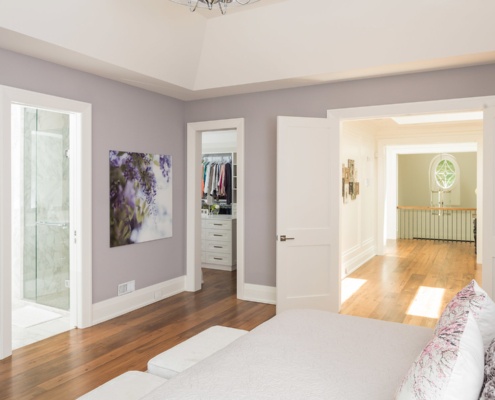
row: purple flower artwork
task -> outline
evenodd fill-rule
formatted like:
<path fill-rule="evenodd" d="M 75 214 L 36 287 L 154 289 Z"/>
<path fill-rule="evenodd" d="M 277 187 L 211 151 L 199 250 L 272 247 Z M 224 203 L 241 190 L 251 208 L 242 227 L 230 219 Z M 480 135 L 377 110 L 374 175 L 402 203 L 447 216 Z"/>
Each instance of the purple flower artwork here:
<path fill-rule="evenodd" d="M 171 237 L 172 233 L 172 159 L 170 155 L 158 155 L 110 150 L 109 154 L 110 174 L 110 247 L 114 247 Z"/>

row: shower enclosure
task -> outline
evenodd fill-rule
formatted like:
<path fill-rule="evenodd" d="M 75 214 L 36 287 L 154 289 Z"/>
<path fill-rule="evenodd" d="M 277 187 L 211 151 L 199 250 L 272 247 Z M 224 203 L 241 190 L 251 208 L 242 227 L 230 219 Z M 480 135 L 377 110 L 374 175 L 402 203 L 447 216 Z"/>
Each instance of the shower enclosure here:
<path fill-rule="evenodd" d="M 13 136 L 13 164 L 17 164 L 16 172 L 13 176 L 13 191 L 14 225 L 19 246 L 13 253 L 13 297 L 21 300 L 25 300 L 60 309 L 69 310 L 70 306 L 69 280 L 70 262 L 69 235 L 69 162 L 68 158 L 70 118 L 68 114 L 21 106 L 12 106 L 12 117 L 17 127 L 17 132 Z"/>

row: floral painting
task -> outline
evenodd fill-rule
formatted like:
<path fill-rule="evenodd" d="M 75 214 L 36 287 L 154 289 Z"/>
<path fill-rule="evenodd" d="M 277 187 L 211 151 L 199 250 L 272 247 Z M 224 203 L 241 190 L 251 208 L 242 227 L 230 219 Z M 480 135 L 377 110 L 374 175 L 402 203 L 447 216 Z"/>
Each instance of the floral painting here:
<path fill-rule="evenodd" d="M 110 246 L 113 247 L 172 237 L 172 159 L 170 155 L 159 155 L 111 150 L 109 154 L 110 174 Z"/>

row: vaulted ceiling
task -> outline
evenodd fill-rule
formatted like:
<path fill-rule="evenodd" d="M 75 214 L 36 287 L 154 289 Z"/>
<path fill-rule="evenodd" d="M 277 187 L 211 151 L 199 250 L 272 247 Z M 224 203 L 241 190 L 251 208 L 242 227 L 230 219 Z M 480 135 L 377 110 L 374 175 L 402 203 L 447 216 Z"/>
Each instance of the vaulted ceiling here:
<path fill-rule="evenodd" d="M 223 17 L 218 10 L 191 13 L 188 8 L 166 0 L 0 0 L 0 47 L 99 75 L 184 100 L 189 100 L 361 78 L 495 62 L 495 2 L 491 0 L 417 0 L 413 1 L 383 0 L 260 0 L 254 4 L 229 10 Z"/>

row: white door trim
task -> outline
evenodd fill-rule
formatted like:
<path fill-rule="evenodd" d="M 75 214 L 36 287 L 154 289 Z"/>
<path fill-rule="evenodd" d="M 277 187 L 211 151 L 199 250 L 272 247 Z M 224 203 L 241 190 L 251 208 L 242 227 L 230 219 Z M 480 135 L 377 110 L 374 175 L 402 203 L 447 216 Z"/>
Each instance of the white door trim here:
<path fill-rule="evenodd" d="M 493 171 L 495 163 L 493 152 L 495 144 L 495 110 L 495 96 L 480 97 L 453 99 L 408 103 L 327 110 L 327 116 L 335 118 L 340 121 L 375 118 L 382 118 L 397 115 L 417 114 L 461 111 L 459 110 L 484 109 L 484 119 L 483 142 L 478 150 L 478 156 L 482 157 L 484 171 Z M 488 250 L 483 252 L 483 248 L 490 249 L 495 245 L 495 214 L 492 205 L 495 199 L 495 181 L 488 176 L 483 181 L 483 186 L 478 188 L 478 204 L 482 204 L 478 209 L 478 251 L 481 255 L 482 263 L 482 285 L 490 296 L 494 298 L 495 290 L 494 278 L 495 256 Z M 385 194 L 382 189 L 378 196 L 377 213 L 380 217 L 384 215 Z M 382 231 L 377 233 L 377 240 L 381 240 L 383 236 L 383 220 L 378 222 L 377 227 L 381 226 Z M 489 205 L 483 208 L 483 204 Z"/>
<path fill-rule="evenodd" d="M 244 155 L 244 118 L 187 123 L 187 205 L 186 262 L 186 291 L 196 291 L 201 289 L 201 195 L 200 191 L 201 185 L 201 149 L 202 145 L 201 134 L 205 131 L 236 130 L 237 134 L 237 253 L 237 298 L 244 299 L 245 283 L 245 251 L 244 228 L 245 224 L 244 193 L 245 160 Z"/>
<path fill-rule="evenodd" d="M 92 210 L 91 206 L 92 188 L 91 156 L 92 152 L 91 143 L 92 134 L 91 125 L 91 104 L 0 85 L 0 158 L 0 185 L 2 192 L 0 199 L 0 335 L 2 339 L 0 343 L 0 360 L 12 354 L 11 317 L 12 300 L 11 295 L 11 262 L 12 258 L 11 239 L 11 102 L 35 107 L 71 113 L 71 120 L 77 124 L 76 133 L 71 139 L 75 139 L 75 143 L 71 143 L 72 171 L 79 185 L 73 192 L 76 215 L 71 214 L 71 233 L 77 232 L 77 243 L 71 238 L 71 273 L 71 303 L 77 305 L 75 312 L 71 314 L 71 324 L 80 328 L 91 326 L 92 316 Z"/>

